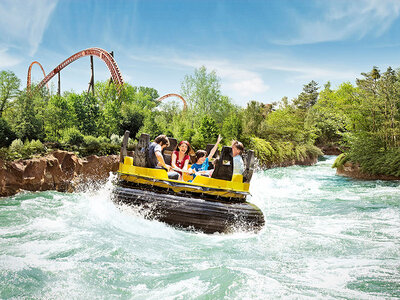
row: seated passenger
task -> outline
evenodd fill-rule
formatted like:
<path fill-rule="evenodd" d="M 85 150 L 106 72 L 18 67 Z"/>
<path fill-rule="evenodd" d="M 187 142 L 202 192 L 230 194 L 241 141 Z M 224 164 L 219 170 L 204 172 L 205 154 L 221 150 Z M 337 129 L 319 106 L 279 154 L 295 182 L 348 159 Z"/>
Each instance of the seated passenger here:
<path fill-rule="evenodd" d="M 190 157 L 188 154 L 191 149 L 189 142 L 185 141 L 181 141 L 178 145 L 176 150 L 173 152 L 171 160 L 171 164 L 174 171 L 176 171 L 179 175 L 179 180 L 182 180 L 182 172 L 187 172 L 189 163 Z"/>
<path fill-rule="evenodd" d="M 196 175 L 202 175 L 209 176 L 209 169 L 208 171 L 209 164 L 209 160 L 213 157 L 215 153 L 218 148 L 218 145 L 222 139 L 220 135 L 219 135 L 216 143 L 212 149 L 207 158 L 206 155 L 207 155 L 206 151 L 202 150 L 198 150 L 196 153 L 196 159 L 197 159 L 196 163 L 191 166 L 191 169 L 192 173 L 196 173 L 194 174 L 194 178 Z"/>
<path fill-rule="evenodd" d="M 169 146 L 169 142 L 168 138 L 164 135 L 160 135 L 150 144 L 149 149 L 149 167 L 152 168 L 162 168 L 166 169 L 168 173 L 168 177 L 171 179 L 177 179 L 179 178 L 179 174 L 177 172 L 171 171 L 171 166 L 167 165 L 164 160 L 162 153 L 162 151 L 164 148 Z"/>
<path fill-rule="evenodd" d="M 232 150 L 233 162 L 233 174 L 241 174 L 241 176 L 244 172 L 244 163 L 242 158 L 241 155 L 244 150 L 243 144 L 240 142 L 235 140 L 233 141 L 232 142 L 232 147 L 231 145 Z"/>

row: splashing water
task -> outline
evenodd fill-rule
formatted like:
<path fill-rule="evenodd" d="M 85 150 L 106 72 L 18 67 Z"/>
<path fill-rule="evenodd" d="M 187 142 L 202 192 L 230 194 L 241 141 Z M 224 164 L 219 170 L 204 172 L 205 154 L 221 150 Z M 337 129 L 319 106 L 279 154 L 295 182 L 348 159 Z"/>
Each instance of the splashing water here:
<path fill-rule="evenodd" d="M 0 200 L 0 298 L 55 298 L 92 299 L 126 298 L 133 299 L 219 299 L 314 298 L 327 299 L 340 298 L 363 299 L 400 297 L 400 182 L 358 181 L 336 176 L 332 164 L 335 157 L 326 157 L 315 166 L 279 168 L 259 172 L 253 177 L 251 189 L 252 196 L 249 200 L 263 210 L 266 220 L 265 228 L 258 234 L 239 232 L 230 235 L 218 234 L 210 235 L 176 230 L 162 223 L 145 219 L 136 211 L 128 207 L 117 207 L 111 200 L 112 180 L 100 189 L 70 194 L 54 192 L 24 193 Z"/>

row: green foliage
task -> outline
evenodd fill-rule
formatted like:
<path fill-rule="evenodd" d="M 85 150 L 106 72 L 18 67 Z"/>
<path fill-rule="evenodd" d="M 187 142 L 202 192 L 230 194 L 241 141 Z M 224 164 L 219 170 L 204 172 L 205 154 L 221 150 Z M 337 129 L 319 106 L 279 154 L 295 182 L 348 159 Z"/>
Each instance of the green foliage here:
<path fill-rule="evenodd" d="M 259 160 L 260 164 L 266 166 L 271 166 L 278 165 L 285 162 L 294 160 L 300 162 L 301 162 L 309 158 L 315 158 L 319 156 L 323 155 L 320 149 L 313 145 L 309 144 L 294 144 L 290 142 L 274 141 L 267 141 L 261 138 L 251 137 L 250 148 L 254 150 L 256 156 Z"/>
<path fill-rule="evenodd" d="M 267 115 L 271 111 L 272 105 L 266 105 L 262 103 L 255 101 L 251 101 L 247 103 L 247 106 L 243 113 L 243 121 L 244 125 L 243 132 L 245 135 L 252 136 L 260 136 L 261 126 Z"/>
<path fill-rule="evenodd" d="M 30 141 L 26 141 L 24 144 L 22 152 L 24 157 L 22 158 L 28 158 L 36 154 L 42 154 L 46 152 L 46 148 L 42 143 L 40 140 L 32 140 Z"/>
<path fill-rule="evenodd" d="M 10 71 L 1 71 L 0 74 L 0 117 L 2 117 L 3 112 L 7 107 L 9 103 L 9 101 L 17 95 L 20 84 L 20 80 L 17 77 L 14 72 Z"/>
<path fill-rule="evenodd" d="M 120 121 L 121 123 L 119 129 L 119 135 L 123 135 L 126 130 L 129 130 L 132 136 L 136 136 L 140 129 L 144 124 L 145 116 L 146 118 L 146 114 L 142 109 L 135 105 L 123 104 L 121 109 L 122 109 L 121 119 Z"/>
<path fill-rule="evenodd" d="M 18 138 L 23 140 L 28 139 L 38 139 L 43 138 L 43 130 L 42 125 L 38 119 L 36 118 L 35 109 L 32 96 L 25 93 L 21 93 L 17 99 L 15 115 L 13 119 L 13 130 Z"/>
<path fill-rule="evenodd" d="M 76 121 L 75 117 L 71 103 L 71 98 L 74 98 L 74 95 L 70 96 L 66 98 L 56 95 L 51 97 L 48 103 L 44 113 L 45 117 L 44 126 L 46 134 L 48 140 L 53 141 L 58 141 L 61 137 L 61 132 L 65 129 L 73 127 Z"/>
<path fill-rule="evenodd" d="M 112 134 L 110 138 L 111 144 L 115 145 L 119 145 L 120 146 L 122 144 L 123 136 L 119 136 L 115 134 Z"/>
<path fill-rule="evenodd" d="M 241 138 L 243 130 L 243 126 L 242 117 L 243 113 L 239 112 L 234 112 L 230 114 L 225 118 L 222 128 L 222 135 L 226 141 L 234 140 L 238 140 Z"/>
<path fill-rule="evenodd" d="M 206 115 L 202 118 L 201 123 L 199 129 L 199 133 L 202 135 L 205 140 L 209 142 L 213 140 L 216 140 L 218 135 L 218 129 L 216 125 L 216 122 L 209 116 Z"/>
<path fill-rule="evenodd" d="M 12 130 L 7 121 L 0 117 L 0 147 L 6 147 L 10 145 L 11 143 L 15 138 L 16 137 L 14 132 Z"/>
<path fill-rule="evenodd" d="M 96 151 L 100 149 L 101 144 L 98 138 L 89 135 L 84 137 L 84 146 L 90 151 Z"/>
<path fill-rule="evenodd" d="M 266 140 L 259 138 L 253 137 L 252 139 L 251 137 L 251 142 L 250 146 L 255 152 L 256 157 L 259 159 L 260 163 L 264 165 L 272 162 L 274 157 L 276 156 L 276 152 L 274 148 L 271 145 L 271 143 L 266 141 Z"/>
<path fill-rule="evenodd" d="M 319 86 L 318 88 L 318 83 L 312 80 L 311 82 L 305 85 L 304 84 L 303 90 L 300 94 L 293 102 L 294 106 L 299 109 L 304 110 L 311 108 L 313 105 L 317 103 L 318 96 L 318 92 Z"/>
<path fill-rule="evenodd" d="M 98 132 L 98 128 L 100 124 L 100 118 L 101 114 L 99 104 L 97 99 L 91 94 L 82 93 L 81 95 L 76 95 L 72 94 L 68 99 L 68 101 L 74 113 L 77 127 L 83 134 L 90 135 L 96 135 Z"/>
<path fill-rule="evenodd" d="M 301 144 L 313 143 L 315 138 L 314 129 L 306 126 L 304 117 L 302 114 L 298 114 L 296 108 L 290 106 L 280 108 L 273 112 L 267 115 L 266 119 L 261 125 L 260 133 L 259 136 L 263 138 L 268 140 L 283 141 L 290 141 Z"/>
<path fill-rule="evenodd" d="M 62 132 L 62 141 L 68 144 L 72 145 L 79 146 L 84 143 L 84 136 L 76 127 L 72 127 L 67 129 Z"/>
<path fill-rule="evenodd" d="M 334 165 L 333 163 L 332 168 L 338 168 L 342 166 L 348 161 L 349 161 L 349 156 L 345 154 L 347 153 L 343 153 L 339 155 L 335 160 Z"/>
<path fill-rule="evenodd" d="M 40 155 L 45 153 L 46 152 L 46 148 L 42 143 L 40 140 L 32 140 L 30 141 L 26 140 L 24 144 L 20 139 L 15 139 L 11 144 L 8 150 L 8 151 L 4 148 L 3 148 L 1 156 L 2 156 L 6 159 L 10 160 L 21 159 L 26 159 L 30 158 L 34 155 Z"/>
<path fill-rule="evenodd" d="M 17 139 L 13 141 L 10 146 L 9 149 L 12 152 L 21 153 L 24 145 L 22 141 L 19 139 Z"/>

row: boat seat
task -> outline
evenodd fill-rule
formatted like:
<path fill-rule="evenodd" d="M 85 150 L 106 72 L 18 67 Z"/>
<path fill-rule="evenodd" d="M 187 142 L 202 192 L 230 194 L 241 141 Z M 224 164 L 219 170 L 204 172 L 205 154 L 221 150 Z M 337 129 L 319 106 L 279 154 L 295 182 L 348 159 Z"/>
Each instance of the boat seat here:
<path fill-rule="evenodd" d="M 243 182 L 249 183 L 253 175 L 255 162 L 255 157 L 254 152 L 253 150 L 249 150 L 245 152 L 243 155 L 244 169 L 243 178 Z"/>
<path fill-rule="evenodd" d="M 206 146 L 207 158 L 212 149 L 215 145 L 216 144 L 209 144 Z M 212 158 L 214 159 L 218 157 L 219 155 L 219 150 L 217 150 L 213 156 Z M 210 163 L 209 166 L 208 170 L 210 170 L 214 168 L 212 163 Z"/>
<path fill-rule="evenodd" d="M 164 160 L 166 164 L 171 165 L 171 157 L 174 150 L 175 152 L 175 150 L 177 146 L 177 140 L 174 138 L 168 137 L 169 142 L 170 144 L 168 147 L 164 148 L 163 153 Z"/>
<path fill-rule="evenodd" d="M 215 166 L 215 168 L 212 175 L 212 178 L 225 180 L 230 181 L 232 180 L 233 169 L 233 165 L 232 148 L 227 146 L 224 146 L 221 151 L 220 158 Z"/>
<path fill-rule="evenodd" d="M 146 134 L 142 133 L 135 148 L 134 163 L 135 166 L 144 167 L 148 167 L 148 149 L 150 142 L 150 138 L 149 134 Z"/>

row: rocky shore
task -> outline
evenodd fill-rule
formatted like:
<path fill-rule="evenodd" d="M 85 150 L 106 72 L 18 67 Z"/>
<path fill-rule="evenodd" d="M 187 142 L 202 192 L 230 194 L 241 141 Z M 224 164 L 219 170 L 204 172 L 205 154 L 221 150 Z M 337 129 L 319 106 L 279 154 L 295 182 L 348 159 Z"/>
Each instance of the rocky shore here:
<path fill-rule="evenodd" d="M 340 166 L 336 169 L 336 174 L 339 175 L 356 179 L 371 180 L 400 180 L 400 177 L 393 176 L 389 175 L 380 175 L 378 174 L 376 175 L 364 173 L 362 171 L 359 164 L 355 163 L 349 161 Z"/>
<path fill-rule="evenodd" d="M 286 160 L 282 162 L 278 163 L 275 163 L 265 164 L 259 167 L 268 169 L 272 168 L 281 167 L 287 167 L 297 165 L 310 166 L 316 164 L 318 161 L 318 157 L 314 157 L 312 158 L 307 158 L 303 160 L 295 160 L 297 159 L 290 160 Z"/>
<path fill-rule="evenodd" d="M 56 190 L 59 191 L 73 191 L 85 184 L 92 182 L 100 183 L 105 182 L 108 178 L 110 172 L 118 171 L 119 159 L 118 155 L 103 156 L 99 157 L 94 155 L 84 158 L 80 158 L 71 152 L 57 150 L 43 157 L 26 160 L 20 160 L 12 162 L 4 161 L 0 159 L 0 197 L 9 196 L 13 195 L 23 190 L 34 191 Z"/>

